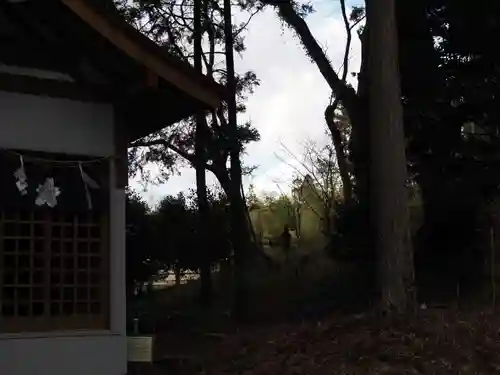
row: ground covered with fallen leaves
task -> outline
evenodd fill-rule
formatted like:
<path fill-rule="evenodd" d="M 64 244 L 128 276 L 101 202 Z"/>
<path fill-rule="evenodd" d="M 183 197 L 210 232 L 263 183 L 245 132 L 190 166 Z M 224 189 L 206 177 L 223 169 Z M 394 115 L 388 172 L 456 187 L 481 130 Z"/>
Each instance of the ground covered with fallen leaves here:
<path fill-rule="evenodd" d="M 426 310 L 420 312 L 417 318 L 387 321 L 373 314 L 364 314 L 353 316 L 332 316 L 319 321 L 268 326 L 245 327 L 231 333 L 209 335 L 209 344 L 204 346 L 203 354 L 182 361 L 176 366 L 179 374 L 242 375 L 291 375 L 308 374 L 312 375 L 363 374 L 500 374 L 500 318 L 491 313 L 469 313 L 446 310 Z"/>

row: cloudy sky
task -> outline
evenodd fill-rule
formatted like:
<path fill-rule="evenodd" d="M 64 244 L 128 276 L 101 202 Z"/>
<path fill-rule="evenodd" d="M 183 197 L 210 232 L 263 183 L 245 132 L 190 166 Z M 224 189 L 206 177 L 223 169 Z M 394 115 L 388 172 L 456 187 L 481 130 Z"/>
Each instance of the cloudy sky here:
<path fill-rule="evenodd" d="M 295 171 L 275 155 L 280 155 L 285 159 L 291 159 L 282 148 L 282 143 L 294 154 L 300 156 L 304 141 L 311 140 L 322 143 L 326 141 L 323 113 L 329 99 L 330 91 L 315 65 L 311 63 L 292 31 L 283 26 L 273 9 L 266 9 L 263 13 L 253 18 L 246 36 L 246 50 L 241 58 L 236 61 L 236 69 L 241 72 L 253 69 L 262 83 L 247 101 L 248 111 L 240 120 L 250 119 L 261 135 L 261 141 L 250 145 L 243 160 L 248 165 L 258 165 L 252 177 L 246 178 L 245 185 L 253 183 L 258 193 L 286 191 Z M 336 70 L 341 66 L 345 45 L 345 30 L 340 11 L 340 6 L 338 0 L 317 0 L 312 2 L 317 12 L 307 18 L 307 22 L 314 35 L 326 51 Z M 149 186 L 143 194 L 150 204 L 155 204 L 162 196 L 186 190 L 195 186 L 195 174 L 193 169 L 185 168 L 179 176 L 173 176 L 167 183 L 157 186 Z M 360 47 L 358 38 L 354 34 L 350 57 L 350 71 L 358 71 L 360 62 Z M 209 183 L 214 183 L 213 177 L 209 174 L 208 179 Z M 351 5 L 357 5 L 359 1 L 347 2 Z"/>

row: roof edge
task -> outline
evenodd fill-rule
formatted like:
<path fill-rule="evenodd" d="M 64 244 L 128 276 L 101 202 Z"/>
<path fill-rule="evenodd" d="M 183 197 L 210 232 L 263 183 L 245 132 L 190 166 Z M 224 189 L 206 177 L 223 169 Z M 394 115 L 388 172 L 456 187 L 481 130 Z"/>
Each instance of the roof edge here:
<path fill-rule="evenodd" d="M 92 0 L 60 0 L 66 7 L 105 38 L 129 56 L 139 62 L 144 66 L 179 89 L 187 93 L 194 98 L 214 108 L 218 107 L 226 94 L 226 88 L 200 73 L 188 64 L 179 59 L 167 54 L 162 48 L 125 21 L 116 11 L 112 12 L 105 9 Z"/>

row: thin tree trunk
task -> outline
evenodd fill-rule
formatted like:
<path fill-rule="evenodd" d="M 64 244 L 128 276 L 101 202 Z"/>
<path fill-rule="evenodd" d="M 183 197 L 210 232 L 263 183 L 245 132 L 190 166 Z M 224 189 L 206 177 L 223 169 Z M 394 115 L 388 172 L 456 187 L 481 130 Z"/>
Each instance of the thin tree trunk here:
<path fill-rule="evenodd" d="M 335 96 L 345 107 L 350 119 L 352 129 L 351 150 L 355 181 L 354 191 L 358 201 L 366 210 L 364 219 L 368 219 L 369 191 L 369 145 L 368 122 L 366 114 L 368 101 L 365 92 L 366 83 L 367 51 L 367 43 L 362 43 L 362 64 L 358 80 L 358 93 L 338 76 L 323 50 L 312 34 L 306 22 L 297 12 L 290 0 L 261 0 L 265 4 L 275 6 L 283 20 L 296 32 L 305 48 L 308 55 L 314 62 Z M 366 29 L 362 40 L 366 36 Z M 365 223 L 360 224 L 364 227 Z"/>
<path fill-rule="evenodd" d="M 352 185 L 348 169 L 347 158 L 344 151 L 344 146 L 340 130 L 335 123 L 335 111 L 337 108 L 337 100 L 333 104 L 328 106 L 325 111 L 325 120 L 330 131 L 335 150 L 337 162 L 342 182 L 343 192 L 343 198 L 346 203 L 351 203 L 353 198 Z"/>
<path fill-rule="evenodd" d="M 490 230 L 490 247 L 491 257 L 490 261 L 491 265 L 490 267 L 491 273 L 490 277 L 491 285 L 491 291 L 492 301 L 491 299 L 492 306 L 492 310 L 495 311 L 496 307 L 496 263 L 495 254 L 496 250 L 495 239 L 495 232 L 494 225 L 491 225 Z"/>
<path fill-rule="evenodd" d="M 242 171 L 240 159 L 240 147 L 238 139 L 237 122 L 236 87 L 236 82 L 234 66 L 234 43 L 232 25 L 231 4 L 231 0 L 224 0 L 224 20 L 225 50 L 227 77 L 227 87 L 229 92 L 227 101 L 228 113 L 228 139 L 230 146 L 230 187 L 231 237 L 234 253 L 234 301 L 233 312 L 236 319 L 242 320 L 246 317 L 248 301 L 247 302 L 248 295 L 246 279 L 246 265 L 248 249 L 251 244 L 246 242 L 248 229 L 245 203 L 241 195 L 242 177 Z"/>
<path fill-rule="evenodd" d="M 369 67 L 370 49 L 368 38 L 369 34 L 369 25 L 366 25 L 360 37 L 362 50 L 360 71 L 357 77 L 358 79 L 357 104 L 355 108 L 349 108 L 344 105 L 348 113 L 351 125 L 351 133 L 350 148 L 352 161 L 354 169 L 353 173 L 355 177 L 355 186 L 354 191 L 357 198 L 365 213 L 366 224 L 369 218 L 370 205 L 369 192 L 370 188 L 369 184 L 370 154 L 370 136 L 369 117 L 368 113 L 369 109 L 369 96 L 368 89 L 370 86 Z"/>
<path fill-rule="evenodd" d="M 181 285 L 181 270 L 179 266 L 177 264 L 174 269 L 175 277 L 175 285 L 177 286 Z"/>
<path fill-rule="evenodd" d="M 206 229 L 209 219 L 209 208 L 207 194 L 205 164 L 206 166 L 206 141 L 205 122 L 206 120 L 204 112 L 197 112 L 196 117 L 195 154 L 196 154 L 196 176 L 197 196 L 199 213 L 198 234 L 203 240 L 199 242 L 208 244 L 204 249 L 197 249 L 202 252 L 200 268 L 200 281 L 201 285 L 200 294 L 200 301 L 202 306 L 206 307 L 210 306 L 212 299 L 212 286 L 210 260 L 209 253 L 211 246 L 205 241 L 209 238 L 206 234 Z M 201 17 L 201 5 L 202 0 L 195 0 L 193 12 L 194 22 L 194 66 L 197 71 L 202 73 L 202 40 Z"/>
<path fill-rule="evenodd" d="M 233 208 L 237 210 L 244 210 L 241 212 L 237 213 L 237 216 L 243 216 L 246 218 L 248 229 L 245 233 L 241 233 L 240 241 L 249 243 L 256 240 L 256 236 L 251 220 L 248 208 L 246 204 L 246 200 L 244 194 L 242 186 L 240 186 L 241 195 L 234 195 L 232 191 L 232 180 L 229 175 L 226 169 L 219 168 L 221 169 L 213 170 L 213 172 L 220 184 L 223 190 L 227 197 L 233 196 L 234 200 L 239 200 L 238 204 L 234 205 Z"/>
<path fill-rule="evenodd" d="M 381 296 L 381 307 L 384 311 L 400 313 L 412 311 L 416 305 L 416 293 L 414 279 L 413 253 L 410 239 L 406 184 L 407 170 L 405 151 L 405 144 L 398 61 L 397 34 L 394 0 L 367 0 L 367 22 L 370 28 L 369 42 L 370 48 L 370 98 L 371 184 L 373 206 L 372 217 L 375 234 L 374 238 L 379 258 L 379 266 L 378 270 Z"/>

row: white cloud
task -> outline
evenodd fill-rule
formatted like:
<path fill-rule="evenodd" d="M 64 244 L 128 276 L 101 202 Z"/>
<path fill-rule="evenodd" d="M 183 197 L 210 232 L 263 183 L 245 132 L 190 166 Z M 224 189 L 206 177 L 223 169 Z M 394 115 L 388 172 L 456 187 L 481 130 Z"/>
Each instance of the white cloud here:
<path fill-rule="evenodd" d="M 292 31 L 282 25 L 273 9 L 267 9 L 253 19 L 246 37 L 247 48 L 242 57 L 235 62 L 238 71 L 254 70 L 261 81 L 261 85 L 249 99 L 247 105 L 248 110 L 243 119 L 250 119 L 261 135 L 261 141 L 248 146 L 244 163 L 260 166 L 252 178 L 246 178 L 246 183 L 252 182 L 259 191 L 277 191 L 276 181 L 281 181 L 281 189 L 286 189 L 286 181 L 290 181 L 293 176 L 293 170 L 274 155 L 280 152 L 280 141 L 296 155 L 300 155 L 302 142 L 309 139 L 320 140 L 326 138 L 323 114 L 329 99 L 330 90 L 317 68 L 306 55 L 297 38 Z M 316 3 L 317 12 L 308 17 L 307 21 L 314 35 L 326 51 L 334 67 L 338 70 L 342 63 L 345 45 L 345 29 L 338 7 L 334 7 L 331 2 L 320 1 Z M 175 193 L 194 187 L 195 181 L 195 174 L 193 169 L 183 169 L 181 176 L 173 176 L 166 184 L 149 188 L 145 195 L 151 204 L 163 195 Z M 359 39 L 354 35 L 350 57 L 350 70 L 355 71 L 359 68 L 360 50 Z M 213 176 L 209 175 L 209 181 L 213 184 Z"/>

